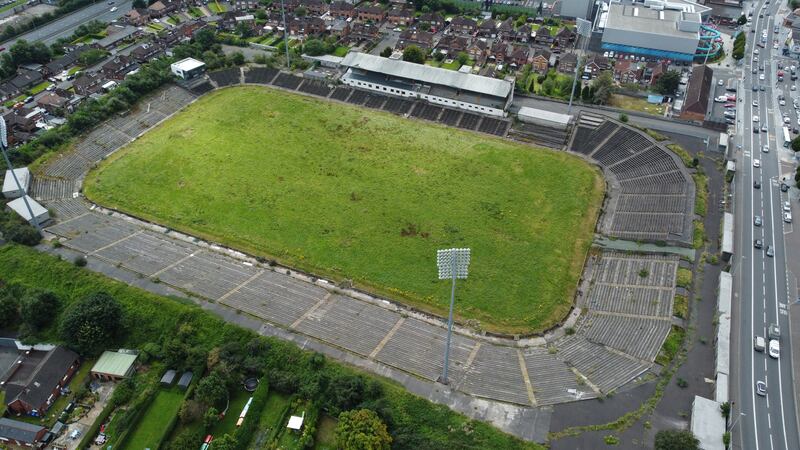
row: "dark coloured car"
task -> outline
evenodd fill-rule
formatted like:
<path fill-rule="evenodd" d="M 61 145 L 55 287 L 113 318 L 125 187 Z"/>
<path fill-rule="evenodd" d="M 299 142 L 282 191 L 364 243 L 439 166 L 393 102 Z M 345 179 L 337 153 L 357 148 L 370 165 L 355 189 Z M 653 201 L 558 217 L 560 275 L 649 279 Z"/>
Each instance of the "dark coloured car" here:
<path fill-rule="evenodd" d="M 753 183 L 753 187 L 756 189 L 760 189 L 761 187 L 761 182 L 757 180 L 756 179 Z"/>
<path fill-rule="evenodd" d="M 760 239 L 755 239 L 754 244 L 754 248 L 758 249 L 762 249 L 763 247 L 763 241 Z"/>

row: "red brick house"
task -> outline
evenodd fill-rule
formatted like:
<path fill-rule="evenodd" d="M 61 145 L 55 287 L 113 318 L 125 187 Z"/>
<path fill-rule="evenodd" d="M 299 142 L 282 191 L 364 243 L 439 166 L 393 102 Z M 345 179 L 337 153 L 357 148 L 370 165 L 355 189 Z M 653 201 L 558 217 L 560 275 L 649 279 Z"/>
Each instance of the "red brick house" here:
<path fill-rule="evenodd" d="M 575 70 L 578 61 L 577 56 L 573 53 L 566 53 L 561 56 L 559 60 L 557 70 L 562 73 L 573 74 Z"/>
<path fill-rule="evenodd" d="M 413 23 L 414 19 L 414 15 L 411 10 L 398 8 L 394 8 L 389 11 L 387 17 L 387 21 L 396 26 L 407 26 Z"/>
<path fill-rule="evenodd" d="M 493 38 L 497 37 L 497 29 L 496 22 L 490 18 L 485 20 L 478 26 L 477 31 L 477 35 L 482 37 Z"/>
<path fill-rule="evenodd" d="M 333 1 L 329 7 L 330 15 L 337 18 L 351 18 L 356 16 L 356 10 L 353 4 L 342 1 Z"/>
<path fill-rule="evenodd" d="M 302 36 L 306 37 L 311 36 L 316 36 L 325 33 L 326 29 L 326 25 L 324 20 L 318 17 L 306 16 L 292 19 L 287 25 L 290 35 L 295 36 Z"/>
<path fill-rule="evenodd" d="M 6 386 L 6 400 L 8 410 L 15 414 L 28 415 L 40 417 L 44 415 L 52 404 L 60 395 L 61 388 L 68 383 L 79 365 L 79 357 L 75 352 L 60 346 L 52 349 L 39 361 L 31 374 L 24 379 L 16 380 L 14 373 L 9 377 L 9 381 Z M 20 368 L 25 364 L 19 364 Z"/>
<path fill-rule="evenodd" d="M 555 39 L 556 43 L 562 48 L 567 48 L 571 47 L 574 43 L 576 38 L 576 33 L 567 27 L 564 27 L 556 34 Z"/>
<path fill-rule="evenodd" d="M 378 4 L 373 5 L 365 5 L 356 7 L 356 12 L 359 20 L 377 22 L 381 22 L 385 19 L 386 15 L 386 11 Z"/>
<path fill-rule="evenodd" d="M 121 80 L 130 72 L 138 68 L 137 62 L 131 57 L 123 55 L 118 55 L 118 56 L 104 64 L 101 69 L 104 77 L 108 79 Z"/>
<path fill-rule="evenodd" d="M 499 40 L 498 40 L 493 43 L 489 53 L 490 57 L 494 59 L 498 63 L 506 62 L 505 61 L 508 54 L 508 44 Z"/>
<path fill-rule="evenodd" d="M 445 21 L 443 17 L 437 13 L 434 12 L 430 13 L 425 13 L 421 15 L 418 19 L 418 24 L 425 24 L 429 27 L 431 31 L 435 32 L 442 29 L 445 25 Z"/>
<path fill-rule="evenodd" d="M 642 71 L 638 64 L 623 60 L 624 61 L 618 61 L 613 70 L 613 76 L 615 80 L 622 84 L 629 83 L 636 83 L 642 78 Z"/>
<path fill-rule="evenodd" d="M 306 8 L 308 15 L 320 16 L 324 14 L 329 11 L 329 7 L 327 3 L 326 3 L 321 0 L 302 0 L 300 5 Z"/>
<path fill-rule="evenodd" d="M 549 63 L 551 55 L 550 51 L 543 49 L 536 49 L 535 54 L 531 60 L 531 64 L 534 71 L 544 74 L 549 70 Z"/>
<path fill-rule="evenodd" d="M 593 77 L 597 76 L 601 71 L 609 70 L 611 66 L 608 58 L 601 56 L 594 56 L 587 60 L 585 67 L 585 72 L 591 73 Z"/>
<path fill-rule="evenodd" d="M 488 55 L 488 45 L 485 40 L 478 39 L 474 39 L 472 43 L 467 47 L 467 52 L 471 59 L 473 59 L 477 64 L 481 65 L 484 61 Z"/>
<path fill-rule="evenodd" d="M 402 32 L 401 32 L 396 48 L 401 50 L 411 45 L 414 45 L 426 51 L 430 51 L 433 47 L 433 33 L 417 30 L 407 30 Z"/>
<path fill-rule="evenodd" d="M 497 38 L 508 40 L 513 39 L 514 33 L 513 21 L 511 17 L 509 17 L 497 26 Z"/>
<path fill-rule="evenodd" d="M 507 59 L 510 65 L 520 67 L 528 63 L 529 59 L 529 47 L 525 46 L 515 46 L 510 54 Z"/>
<path fill-rule="evenodd" d="M 150 11 L 147 9 L 131 9 L 125 16 L 127 21 L 131 24 L 137 26 L 143 26 L 149 22 L 151 17 Z"/>
<path fill-rule="evenodd" d="M 47 429 L 40 425 L 31 424 L 6 418 L 0 418 L 0 442 L 13 448 L 40 448 L 42 445 L 42 441 L 47 433 Z"/>
<path fill-rule="evenodd" d="M 645 67 L 643 76 L 641 81 L 649 85 L 649 86 L 653 86 L 657 83 L 659 78 L 668 71 L 668 65 L 664 62 L 648 62 Z"/>
<path fill-rule="evenodd" d="M 461 52 L 466 52 L 469 45 L 469 40 L 467 37 L 450 34 L 443 36 L 441 40 L 437 43 L 436 48 L 439 51 L 447 54 L 451 56 L 454 56 Z"/>
<path fill-rule="evenodd" d="M 342 36 L 350 43 L 369 42 L 376 41 L 379 36 L 379 28 L 377 25 L 368 23 L 350 23 L 342 30 Z"/>
<path fill-rule="evenodd" d="M 451 32 L 470 35 L 474 34 L 476 30 L 477 24 L 474 20 L 460 16 L 457 16 L 451 19 L 450 28 Z"/>
<path fill-rule="evenodd" d="M 514 41 L 522 43 L 528 43 L 532 38 L 532 28 L 528 24 L 524 24 L 518 28 L 514 33 Z"/>

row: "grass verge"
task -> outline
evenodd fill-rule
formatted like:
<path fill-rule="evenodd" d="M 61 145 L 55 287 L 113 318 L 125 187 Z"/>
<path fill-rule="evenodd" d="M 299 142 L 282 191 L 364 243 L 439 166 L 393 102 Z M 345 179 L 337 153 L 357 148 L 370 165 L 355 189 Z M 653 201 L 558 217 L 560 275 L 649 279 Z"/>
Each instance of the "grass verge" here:
<path fill-rule="evenodd" d="M 675 295 L 673 305 L 673 315 L 680 318 L 684 319 L 688 319 L 688 297 L 683 295 Z"/>
<path fill-rule="evenodd" d="M 340 105 L 260 87 L 238 87 L 213 92 L 114 155 L 87 176 L 84 192 L 94 201 L 167 226 L 338 281 L 350 279 L 355 285 L 439 315 L 447 314 L 450 284 L 436 281 L 435 250 L 451 246 L 472 248 L 470 278 L 459 286 L 459 319 L 477 319 L 483 329 L 509 333 L 531 333 L 552 327 L 568 314 L 603 196 L 603 179 L 598 172 L 576 157 L 355 107 Z"/>
<path fill-rule="evenodd" d="M 689 168 L 693 167 L 693 158 L 684 148 L 677 144 L 668 144 L 667 148 L 680 157 L 686 167 Z"/>
<path fill-rule="evenodd" d="M 677 273 L 677 278 L 676 285 L 682 287 L 686 289 L 691 289 L 692 285 L 692 279 L 693 277 L 691 269 L 682 268 L 678 268 Z"/>
<path fill-rule="evenodd" d="M 151 403 L 141 420 L 134 426 L 136 427 L 122 446 L 123 449 L 136 450 L 140 449 L 153 448 L 160 442 L 167 431 L 167 426 L 173 417 L 178 411 L 183 401 L 184 393 L 177 388 L 173 387 L 168 389 L 161 389 Z"/>
<path fill-rule="evenodd" d="M 610 105 L 619 108 L 632 111 L 637 111 L 655 115 L 663 115 L 665 106 L 662 104 L 657 105 L 649 103 L 644 99 L 619 94 L 615 94 L 611 96 Z"/>
<path fill-rule="evenodd" d="M 684 329 L 673 325 L 660 351 L 655 360 L 656 363 L 665 366 L 669 365 L 678 353 L 684 340 L 686 333 Z"/>
<path fill-rule="evenodd" d="M 698 172 L 693 174 L 692 174 L 695 184 L 695 190 L 696 194 L 695 199 L 695 214 L 705 217 L 707 212 L 708 192 L 708 179 L 706 175 Z"/>

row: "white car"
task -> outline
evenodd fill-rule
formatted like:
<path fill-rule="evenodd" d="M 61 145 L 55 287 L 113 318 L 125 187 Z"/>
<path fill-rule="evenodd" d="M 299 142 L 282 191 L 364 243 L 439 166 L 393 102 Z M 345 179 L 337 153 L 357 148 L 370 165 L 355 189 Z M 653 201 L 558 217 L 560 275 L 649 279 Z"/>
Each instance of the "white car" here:
<path fill-rule="evenodd" d="M 791 121 L 789 117 L 787 116 L 788 117 L 784 117 L 783 121 L 785 124 L 789 124 Z"/>
<path fill-rule="evenodd" d="M 770 357 L 777 359 L 780 357 L 780 345 L 778 341 L 772 338 L 769 342 L 768 353 Z"/>
<path fill-rule="evenodd" d="M 759 103 L 758 105 L 758 100 L 756 99 L 754 99 L 752 103 L 753 107 L 758 107 Z"/>
<path fill-rule="evenodd" d="M 754 49 L 754 54 L 757 55 L 759 54 L 759 50 L 758 49 Z M 766 36 L 765 34 L 761 36 Z"/>
<path fill-rule="evenodd" d="M 724 80 L 723 79 L 719 79 L 718 81 L 718 85 L 721 86 L 725 85 L 724 84 Z"/>
<path fill-rule="evenodd" d="M 776 42 L 773 46 L 773 49 L 777 50 L 779 47 L 779 46 Z"/>
<path fill-rule="evenodd" d="M 763 145 L 762 150 L 763 153 L 768 153 L 769 151 L 769 146 L 767 145 Z"/>
<path fill-rule="evenodd" d="M 763 73 L 759 75 L 759 80 L 763 81 L 764 79 L 765 81 L 765 73 L 764 75 Z"/>
<path fill-rule="evenodd" d="M 753 119 L 752 119 L 754 123 L 758 123 L 759 121 L 759 116 L 753 116 Z"/>
<path fill-rule="evenodd" d="M 759 159 L 753 159 L 753 167 L 758 168 L 762 167 L 761 166 L 761 163 Z"/>
<path fill-rule="evenodd" d="M 785 100 L 780 100 L 779 103 L 780 106 L 785 106 L 786 104 Z"/>
<path fill-rule="evenodd" d="M 783 221 L 786 223 L 792 223 L 792 216 L 790 212 L 785 212 L 783 215 Z"/>
<path fill-rule="evenodd" d="M 110 12 L 114 12 L 118 10 L 119 9 L 115 6 L 116 7 L 112 7 L 110 10 Z"/>
<path fill-rule="evenodd" d="M 787 212 L 791 212 L 791 205 L 789 201 L 787 201 L 783 203 L 783 211 Z"/>

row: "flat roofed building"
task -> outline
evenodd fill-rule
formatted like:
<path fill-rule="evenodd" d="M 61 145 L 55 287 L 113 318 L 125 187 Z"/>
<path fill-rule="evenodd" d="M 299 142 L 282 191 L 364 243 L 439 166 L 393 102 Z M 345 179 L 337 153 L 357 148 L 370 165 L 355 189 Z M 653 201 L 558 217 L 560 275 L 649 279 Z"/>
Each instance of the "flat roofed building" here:
<path fill-rule="evenodd" d="M 40 226 L 45 225 L 50 220 L 49 211 L 39 203 L 26 194 L 23 201 L 23 197 L 17 198 L 7 203 L 7 208 L 16 213 L 21 217 L 32 225 L 38 222 Z M 33 213 L 33 217 L 32 218 L 28 207 L 28 205 Z M 25 200 L 27 200 L 27 206 Z"/>
<path fill-rule="evenodd" d="M 205 63 L 192 58 L 186 58 L 182 60 L 171 64 L 171 72 L 177 76 L 185 80 L 191 79 L 196 77 L 203 73 L 205 69 Z"/>
<path fill-rule="evenodd" d="M 28 192 L 31 180 L 31 175 L 29 169 L 26 167 L 14 169 L 14 174 L 19 182 L 19 186 L 21 186 L 23 190 L 20 190 L 12 174 L 11 170 L 6 170 L 3 184 L 2 193 L 5 198 L 14 199 L 19 197 Z"/>
<path fill-rule="evenodd" d="M 454 71 L 356 52 L 346 54 L 341 64 L 347 70 L 341 81 L 354 87 L 398 96 L 416 98 L 447 107 L 463 109 L 480 113 L 504 117 L 507 109 L 513 99 L 514 82 Z"/>
<path fill-rule="evenodd" d="M 523 122 L 565 130 L 567 129 L 572 118 L 572 115 L 563 114 L 545 110 L 527 107 L 521 107 L 518 113 L 518 119 Z"/>
<path fill-rule="evenodd" d="M 121 350 L 116 352 L 112 351 L 105 351 L 91 369 L 91 374 L 95 379 L 115 381 L 130 377 L 133 373 L 134 367 L 138 354 L 131 352 Z"/>
<path fill-rule="evenodd" d="M 673 1 L 649 0 L 644 3 L 624 4 L 614 3 L 609 5 L 609 9 L 605 18 L 602 42 L 602 49 L 627 53 L 644 55 L 669 59 L 687 61 L 693 60 L 699 43 L 702 20 L 702 14 L 711 9 L 689 1 Z"/>

